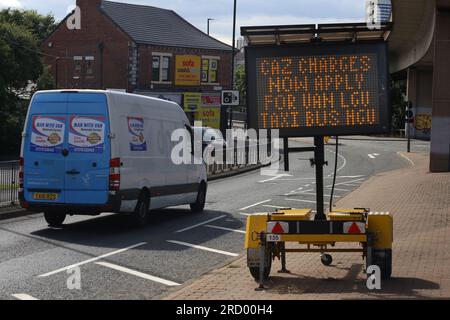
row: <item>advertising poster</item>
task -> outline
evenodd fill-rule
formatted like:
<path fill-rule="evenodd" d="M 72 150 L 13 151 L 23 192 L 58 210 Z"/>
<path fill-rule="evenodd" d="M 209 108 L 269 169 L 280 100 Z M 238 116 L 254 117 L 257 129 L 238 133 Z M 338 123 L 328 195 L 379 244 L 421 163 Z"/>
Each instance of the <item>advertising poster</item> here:
<path fill-rule="evenodd" d="M 74 153 L 103 153 L 105 140 L 105 117 L 97 116 L 71 116 L 70 120 L 69 141 L 69 152 Z"/>
<path fill-rule="evenodd" d="M 184 93 L 184 111 L 187 112 L 195 112 L 199 110 L 202 105 L 202 94 L 200 93 Z"/>
<path fill-rule="evenodd" d="M 208 127 L 216 129 L 220 129 L 221 109 L 220 107 L 202 107 L 199 112 L 196 113 L 196 121 L 201 121 L 203 127 Z"/>
<path fill-rule="evenodd" d="M 130 151 L 147 151 L 147 146 L 146 139 L 144 133 L 144 119 L 135 117 L 127 117 L 128 127 L 129 137 Z"/>
<path fill-rule="evenodd" d="M 202 107 L 220 107 L 221 105 L 221 96 L 219 95 L 202 95 Z"/>
<path fill-rule="evenodd" d="M 61 152 L 63 148 L 64 137 L 65 131 L 65 117 L 47 116 L 33 116 L 32 121 L 32 128 L 30 148 L 30 152 L 55 153 Z"/>
<path fill-rule="evenodd" d="M 201 79 L 201 60 L 200 56 L 186 55 L 177 55 L 176 58 L 175 83 L 175 85 L 180 86 L 196 86 L 200 85 Z"/>

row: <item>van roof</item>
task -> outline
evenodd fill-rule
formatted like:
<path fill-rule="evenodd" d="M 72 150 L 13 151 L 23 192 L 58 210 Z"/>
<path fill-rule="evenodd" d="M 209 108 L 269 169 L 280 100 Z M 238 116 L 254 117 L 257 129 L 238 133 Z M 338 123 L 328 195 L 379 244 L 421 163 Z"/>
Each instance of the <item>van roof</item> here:
<path fill-rule="evenodd" d="M 154 101 L 158 101 L 173 105 L 180 109 L 180 110 L 184 112 L 181 107 L 181 106 L 176 103 L 172 101 L 161 99 L 155 97 L 151 97 L 137 94 L 129 93 L 122 92 L 114 90 L 104 90 L 84 89 L 60 89 L 56 90 L 48 90 L 36 91 L 35 95 L 39 94 L 52 93 L 97 93 L 104 94 L 108 96 L 129 96 L 136 97 L 142 99 L 148 99 Z"/>

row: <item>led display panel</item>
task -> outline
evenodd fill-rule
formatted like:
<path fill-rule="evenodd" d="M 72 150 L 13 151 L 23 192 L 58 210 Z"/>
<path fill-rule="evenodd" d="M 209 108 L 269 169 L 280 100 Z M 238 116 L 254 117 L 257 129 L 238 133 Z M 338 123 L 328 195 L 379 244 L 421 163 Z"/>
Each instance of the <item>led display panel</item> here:
<path fill-rule="evenodd" d="M 280 135 L 295 137 L 305 136 L 373 134 L 386 133 L 389 129 L 388 66 L 386 54 L 387 50 L 385 42 L 355 43 L 318 43 L 284 46 L 251 46 L 246 48 L 249 127 L 257 129 L 280 129 Z"/>

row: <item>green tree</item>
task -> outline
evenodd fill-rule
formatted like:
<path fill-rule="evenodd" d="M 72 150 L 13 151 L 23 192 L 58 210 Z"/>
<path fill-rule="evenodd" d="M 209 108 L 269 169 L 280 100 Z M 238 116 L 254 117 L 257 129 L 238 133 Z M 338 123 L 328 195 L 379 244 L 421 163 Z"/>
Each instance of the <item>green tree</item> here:
<path fill-rule="evenodd" d="M 240 93 L 240 101 L 241 111 L 246 111 L 247 106 L 246 105 L 247 101 L 246 98 L 247 94 L 246 73 L 245 66 L 241 65 L 236 69 L 235 80 L 236 78 L 236 88 Z"/>
<path fill-rule="evenodd" d="M 406 107 L 405 97 L 406 95 L 406 80 L 393 80 L 391 83 L 391 91 L 392 113 L 392 117 L 391 124 L 393 133 L 400 129 L 405 129 Z"/>
<path fill-rule="evenodd" d="M 0 128 L 0 156 L 10 155 L 17 156 L 20 150 L 21 134 L 30 96 L 36 88 L 41 89 L 49 89 L 53 87 L 50 72 L 43 68 L 39 46 L 40 42 L 55 28 L 54 18 L 50 16 L 41 16 L 34 11 L 14 10 L 0 10 Z"/>
<path fill-rule="evenodd" d="M 8 9 L 0 10 L 0 24 L 4 23 L 21 26 L 23 27 L 33 34 L 36 40 L 40 43 L 56 28 L 55 18 L 51 15 L 40 15 L 37 11 L 31 10 Z"/>
<path fill-rule="evenodd" d="M 37 80 L 36 85 L 36 90 L 48 90 L 55 89 L 56 87 L 56 83 L 52 73 L 49 66 L 44 66 L 42 74 L 41 74 Z"/>

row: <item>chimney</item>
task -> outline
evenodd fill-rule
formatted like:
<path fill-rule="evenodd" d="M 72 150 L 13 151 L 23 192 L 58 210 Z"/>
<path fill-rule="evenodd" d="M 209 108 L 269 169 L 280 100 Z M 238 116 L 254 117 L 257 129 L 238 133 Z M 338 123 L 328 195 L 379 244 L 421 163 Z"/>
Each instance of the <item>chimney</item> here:
<path fill-rule="evenodd" d="M 86 10 L 93 10 L 101 6 L 103 0 L 76 0 L 76 4 L 79 8 L 80 6 L 81 11 Z"/>

